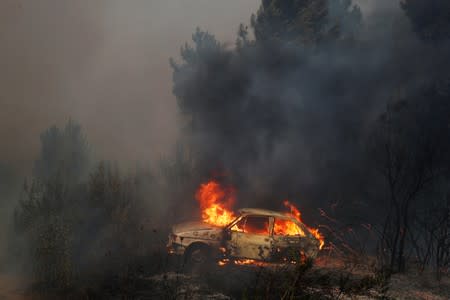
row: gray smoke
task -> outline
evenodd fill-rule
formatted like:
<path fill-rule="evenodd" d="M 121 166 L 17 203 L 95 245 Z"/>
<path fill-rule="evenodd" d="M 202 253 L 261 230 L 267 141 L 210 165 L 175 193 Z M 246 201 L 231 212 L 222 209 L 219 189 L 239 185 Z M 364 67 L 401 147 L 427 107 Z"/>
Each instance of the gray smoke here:
<path fill-rule="evenodd" d="M 373 214 L 366 207 L 380 201 L 385 196 L 377 193 L 377 179 L 375 167 L 367 149 L 371 142 L 371 132 L 388 105 L 398 100 L 413 99 L 423 93 L 423 89 L 446 77 L 448 58 L 443 54 L 448 47 L 445 43 L 440 45 L 437 52 L 421 41 L 411 29 L 410 21 L 397 3 L 391 6 L 387 1 L 362 3 L 365 13 L 358 23 L 358 9 L 336 0 L 329 8 L 331 18 L 323 20 L 319 28 L 304 29 L 295 22 L 311 15 L 299 16 L 290 23 L 277 19 L 278 15 L 255 18 L 257 42 L 247 41 L 244 34 L 237 50 L 226 49 L 210 35 L 199 31 L 194 37 L 193 47 L 183 49 L 181 63 L 174 65 L 174 90 L 181 108 L 189 123 L 186 129 L 187 139 L 197 156 L 205 177 L 215 168 L 224 170 L 233 176 L 245 204 L 278 208 L 284 198 L 294 199 L 311 216 L 307 210 L 339 203 L 343 213 L 351 213 L 361 217 L 362 212 Z M 293 13 L 286 7 L 286 19 Z M 338 31 L 333 31 L 334 22 L 338 22 Z M 307 43 L 317 43 L 311 48 Z"/>
<path fill-rule="evenodd" d="M 53 124 L 61 126 L 71 118 L 81 123 L 98 157 L 103 159 L 120 160 L 124 164 L 133 166 L 137 160 L 154 160 L 173 146 L 178 134 L 177 111 L 176 103 L 171 93 L 171 81 L 169 57 L 176 54 L 181 43 L 188 38 L 197 25 L 209 29 L 225 40 L 233 41 L 238 24 L 247 20 L 252 11 L 257 7 L 258 0 L 234 1 L 177 0 L 125 1 L 57 1 L 51 0 L 35 1 L 5 0 L 0 3 L 0 90 L 0 160 L 7 161 L 20 170 L 20 174 L 29 174 L 33 161 L 37 157 L 39 146 L 39 134 Z"/>

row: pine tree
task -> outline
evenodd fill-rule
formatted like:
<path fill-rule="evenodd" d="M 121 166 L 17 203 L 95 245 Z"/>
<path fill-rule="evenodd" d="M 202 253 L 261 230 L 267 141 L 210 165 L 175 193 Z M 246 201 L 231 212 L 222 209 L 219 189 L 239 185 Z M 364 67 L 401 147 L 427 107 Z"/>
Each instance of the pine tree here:
<path fill-rule="evenodd" d="M 256 15 L 253 15 L 251 24 L 254 30 L 254 34 L 257 40 L 262 41 L 278 39 L 278 40 L 297 41 L 306 44 L 316 44 L 322 41 L 342 37 L 348 37 L 355 32 L 361 20 L 361 13 L 358 7 L 353 5 L 351 0 L 263 0 L 259 10 Z"/>

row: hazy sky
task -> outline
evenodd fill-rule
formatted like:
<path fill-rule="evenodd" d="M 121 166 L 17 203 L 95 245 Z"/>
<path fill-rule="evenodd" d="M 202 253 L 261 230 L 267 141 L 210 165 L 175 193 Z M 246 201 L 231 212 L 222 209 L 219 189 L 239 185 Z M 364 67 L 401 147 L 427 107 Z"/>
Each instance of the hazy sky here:
<path fill-rule="evenodd" d="M 171 92 L 171 72 L 168 62 L 170 56 L 176 57 L 182 44 L 188 41 L 197 26 L 212 32 L 222 41 L 233 43 L 239 23 L 248 23 L 251 14 L 257 10 L 261 0 L 78 0 L 0 0 L 0 160 L 18 167 L 21 172 L 28 172 L 39 148 L 39 133 L 53 124 L 61 125 L 70 118 L 81 123 L 96 153 L 99 158 L 127 161 L 150 160 L 167 151 L 177 138 L 178 130 L 176 102 Z M 385 4 L 392 6 L 393 0 L 358 0 L 365 10 L 372 10 L 375 5 Z"/>
<path fill-rule="evenodd" d="M 168 61 L 171 56 L 177 56 L 181 45 L 190 38 L 197 25 L 212 32 L 222 40 L 233 42 L 239 22 L 248 22 L 250 14 L 258 7 L 259 0 L 126 0 L 83 1 L 41 0 L 37 1 L 1 0 L 0 8 L 0 160 L 11 163 L 24 171 L 28 170 L 37 153 L 39 145 L 39 133 L 53 124 L 61 125 L 71 117 L 82 124 L 98 157 L 131 161 L 152 159 L 164 152 L 176 139 L 178 126 L 175 100 L 171 93 L 171 73 Z"/>

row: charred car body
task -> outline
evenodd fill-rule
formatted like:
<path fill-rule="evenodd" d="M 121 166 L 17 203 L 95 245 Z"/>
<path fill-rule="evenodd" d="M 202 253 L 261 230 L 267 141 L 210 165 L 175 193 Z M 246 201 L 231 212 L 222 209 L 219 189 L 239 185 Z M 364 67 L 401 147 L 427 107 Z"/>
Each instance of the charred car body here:
<path fill-rule="evenodd" d="M 199 264 L 216 257 L 236 259 L 247 259 L 270 262 L 285 260 L 294 252 L 308 258 L 316 258 L 320 247 L 320 241 L 310 232 L 306 226 L 292 215 L 261 209 L 241 209 L 237 218 L 225 227 L 220 227 L 201 222 L 183 223 L 174 226 L 169 236 L 168 249 L 170 253 L 184 256 L 186 262 Z"/>

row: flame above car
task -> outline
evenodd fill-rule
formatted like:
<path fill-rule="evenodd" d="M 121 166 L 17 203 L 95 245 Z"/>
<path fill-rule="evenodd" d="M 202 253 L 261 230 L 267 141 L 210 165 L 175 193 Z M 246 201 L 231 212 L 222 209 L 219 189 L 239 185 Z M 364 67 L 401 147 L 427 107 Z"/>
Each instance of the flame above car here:
<path fill-rule="evenodd" d="M 234 188 L 230 187 L 224 188 L 217 182 L 211 179 L 211 181 L 201 184 L 196 194 L 196 198 L 200 205 L 202 219 L 205 223 L 217 226 L 225 226 L 232 222 L 236 217 L 231 208 L 234 204 L 236 199 Z"/>

